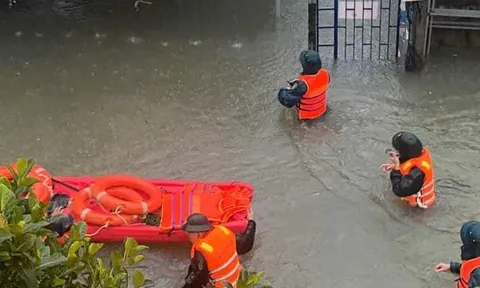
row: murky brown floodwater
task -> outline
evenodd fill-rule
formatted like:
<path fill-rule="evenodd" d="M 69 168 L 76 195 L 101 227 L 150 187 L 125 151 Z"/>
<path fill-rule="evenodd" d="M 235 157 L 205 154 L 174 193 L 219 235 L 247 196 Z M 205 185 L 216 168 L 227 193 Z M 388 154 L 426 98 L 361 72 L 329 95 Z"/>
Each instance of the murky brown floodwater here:
<path fill-rule="evenodd" d="M 478 217 L 478 150 L 480 96 L 478 56 L 448 51 L 436 56 L 437 62 L 419 75 L 397 75 L 393 66 L 353 62 L 324 63 L 332 71 L 333 83 L 330 92 L 330 115 L 308 127 L 299 125 L 290 111 L 285 111 L 276 101 L 276 90 L 299 71 L 298 54 L 306 45 L 306 2 L 283 0 L 283 18 L 274 21 L 274 1 L 209 0 L 176 2 L 158 1 L 135 12 L 130 1 L 91 1 L 82 6 L 81 1 L 30 2 L 32 7 L 10 15 L 0 13 L 1 161 L 8 164 L 18 156 L 33 157 L 57 175 L 99 175 L 107 173 L 131 173 L 142 176 L 187 179 L 224 180 L 237 179 L 252 182 L 256 189 L 255 209 L 259 227 L 256 249 L 245 258 L 246 267 L 255 270 L 264 270 L 276 287 L 451 287 L 454 276 L 433 273 L 434 263 L 459 258 L 459 231 L 461 223 Z M 379 174 L 378 167 L 385 159 L 383 152 L 394 133 L 402 129 L 416 132 L 433 152 L 438 181 L 439 204 L 425 213 L 412 212 L 398 206 L 389 191 L 387 178 Z M 150 249 L 145 266 L 157 287 L 179 287 L 188 263 L 188 248 L 175 249 L 160 247 Z"/>

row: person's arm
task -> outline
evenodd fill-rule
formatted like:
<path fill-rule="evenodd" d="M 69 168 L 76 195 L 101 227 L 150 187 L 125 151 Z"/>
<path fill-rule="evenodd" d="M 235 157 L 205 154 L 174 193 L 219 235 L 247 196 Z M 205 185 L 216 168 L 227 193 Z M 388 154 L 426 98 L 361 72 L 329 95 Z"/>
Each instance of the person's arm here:
<path fill-rule="evenodd" d="M 191 260 L 187 275 L 185 278 L 185 283 L 183 287 L 184 288 L 202 287 L 206 285 L 209 281 L 209 274 L 205 259 L 203 255 L 199 251 L 195 251 L 195 255 Z"/>
<path fill-rule="evenodd" d="M 253 220 L 249 220 L 248 223 L 247 227 L 244 233 L 240 234 L 236 234 L 236 242 L 237 252 L 240 256 L 241 255 L 248 253 L 253 247 L 255 238 L 256 228 L 256 222 Z"/>
<path fill-rule="evenodd" d="M 425 175 L 422 170 L 415 167 L 406 175 L 402 175 L 399 170 L 392 170 L 390 174 L 390 178 L 392 186 L 393 193 L 398 197 L 406 197 L 418 193 L 422 187 L 424 182 Z"/>
<path fill-rule="evenodd" d="M 458 262 L 451 261 L 450 264 L 450 272 L 458 274 L 460 273 L 461 264 L 462 263 Z"/>
<path fill-rule="evenodd" d="M 288 108 L 290 108 L 296 105 L 300 100 L 307 92 L 308 88 L 304 81 L 300 80 L 292 80 L 289 88 L 281 88 L 278 93 L 278 99 L 280 103 L 284 106 Z"/>
<path fill-rule="evenodd" d="M 51 223 L 45 227 L 47 229 L 58 234 L 58 238 L 62 236 L 69 231 L 74 222 L 74 220 L 73 216 L 69 215 L 62 215 L 55 221 Z"/>

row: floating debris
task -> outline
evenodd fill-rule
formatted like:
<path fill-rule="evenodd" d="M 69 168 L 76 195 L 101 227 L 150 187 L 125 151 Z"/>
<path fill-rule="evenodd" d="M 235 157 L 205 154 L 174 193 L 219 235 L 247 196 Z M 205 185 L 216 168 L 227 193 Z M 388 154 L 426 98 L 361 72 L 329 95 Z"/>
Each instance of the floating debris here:
<path fill-rule="evenodd" d="M 194 46 L 197 46 L 201 44 L 203 42 L 200 40 L 190 40 L 189 43 L 190 44 Z"/>
<path fill-rule="evenodd" d="M 142 4 L 146 4 L 151 5 L 152 3 L 152 2 L 141 0 L 136 0 L 134 4 L 134 7 L 136 11 L 139 11 L 139 6 L 140 2 Z"/>
<path fill-rule="evenodd" d="M 96 33 L 95 35 L 95 39 L 102 39 L 106 38 L 106 34 L 104 33 Z"/>
<path fill-rule="evenodd" d="M 14 0 L 9 0 L 9 9 L 10 11 L 17 2 Z"/>
<path fill-rule="evenodd" d="M 132 36 L 128 38 L 127 41 L 128 42 L 134 44 L 138 44 L 136 45 L 143 43 L 144 41 L 143 39 L 139 37 Z"/>
<path fill-rule="evenodd" d="M 232 45 L 233 48 L 238 49 L 242 48 L 243 46 L 243 44 L 239 42 L 234 42 Z"/>

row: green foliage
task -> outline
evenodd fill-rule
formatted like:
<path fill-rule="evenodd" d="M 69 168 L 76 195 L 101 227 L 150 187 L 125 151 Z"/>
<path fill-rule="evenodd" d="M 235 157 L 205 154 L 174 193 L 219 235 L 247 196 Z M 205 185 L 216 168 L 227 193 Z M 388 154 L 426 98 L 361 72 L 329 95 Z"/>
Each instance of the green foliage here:
<path fill-rule="evenodd" d="M 46 218 L 47 205 L 39 202 L 31 191 L 32 185 L 37 181 L 28 175 L 34 164 L 33 160 L 18 159 L 17 164 L 17 171 L 9 169 L 13 176 L 12 181 L 0 176 L 0 287 L 7 288 L 27 287 L 32 288 L 48 288 L 52 287 L 69 288 L 113 288 L 128 287 L 128 273 L 126 268 L 143 260 L 143 255 L 136 254 L 148 247 L 139 244 L 132 238 L 126 238 L 121 251 L 113 250 L 105 264 L 103 259 L 95 256 L 104 245 L 100 243 L 91 243 L 89 238 L 85 236 L 86 226 L 84 222 L 76 223 L 71 229 L 69 238 L 63 246 L 59 244 L 56 238 L 56 234 L 45 228 L 58 217 Z M 140 271 L 133 271 L 132 280 L 134 288 L 146 287 L 144 275 Z"/>
<path fill-rule="evenodd" d="M 237 284 L 236 288 L 272 288 L 272 286 L 264 280 L 264 272 L 250 272 L 244 269 L 241 272 L 239 280 Z M 229 283 L 224 283 L 225 288 L 235 288 Z"/>

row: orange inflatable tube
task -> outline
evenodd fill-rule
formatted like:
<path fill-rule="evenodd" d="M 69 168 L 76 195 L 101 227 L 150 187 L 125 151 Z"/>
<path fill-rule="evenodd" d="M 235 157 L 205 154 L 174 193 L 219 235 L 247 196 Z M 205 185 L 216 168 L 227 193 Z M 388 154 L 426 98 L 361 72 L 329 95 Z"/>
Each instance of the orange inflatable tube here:
<path fill-rule="evenodd" d="M 107 193 L 115 197 L 126 201 L 138 203 L 142 201 L 143 201 L 143 197 L 141 195 L 140 196 L 136 190 L 130 188 L 124 187 L 118 186 L 120 187 L 114 187 L 106 189 Z"/>
<path fill-rule="evenodd" d="M 120 209 L 123 213 L 130 214 L 144 215 L 156 211 L 160 209 L 162 205 L 162 191 L 153 184 L 135 176 L 127 175 L 113 175 L 109 176 L 106 176 L 95 181 L 89 190 L 87 187 L 86 191 L 100 203 L 105 207 L 113 211 Z M 146 194 L 150 197 L 148 201 L 132 202 L 117 198 L 109 193 L 108 191 L 110 187 L 117 187 L 120 186 L 127 187 Z"/>
<path fill-rule="evenodd" d="M 107 224 L 111 226 L 127 225 L 135 221 L 138 217 L 137 215 L 115 214 L 109 214 L 101 213 L 94 211 L 89 208 L 85 208 L 85 202 L 91 198 L 89 188 L 85 188 L 77 193 L 73 196 L 72 201 L 70 208 L 73 214 L 78 218 L 88 223 L 101 226 Z"/>
<path fill-rule="evenodd" d="M 34 165 L 31 171 L 27 176 L 32 177 L 39 181 L 32 186 L 32 191 L 36 196 L 38 200 L 44 203 L 48 202 L 52 196 L 53 191 L 52 188 L 52 175 L 45 169 L 39 165 Z M 0 167 L 0 175 L 3 176 L 9 180 L 13 180 L 13 176 L 7 166 L 2 166 L 4 167 Z M 17 169 L 16 164 L 12 164 L 11 167 L 16 171 Z"/>

